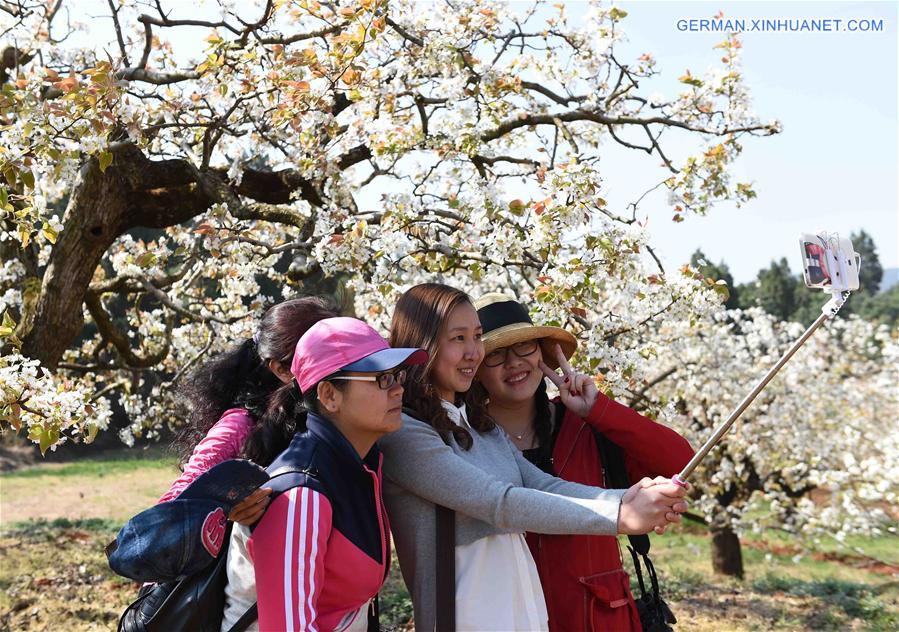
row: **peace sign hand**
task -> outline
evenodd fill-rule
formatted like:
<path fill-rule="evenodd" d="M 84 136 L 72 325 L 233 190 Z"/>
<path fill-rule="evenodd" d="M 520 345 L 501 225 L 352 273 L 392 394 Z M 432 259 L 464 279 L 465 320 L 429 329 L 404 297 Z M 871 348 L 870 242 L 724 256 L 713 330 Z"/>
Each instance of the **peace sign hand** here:
<path fill-rule="evenodd" d="M 561 376 L 541 361 L 539 365 L 545 376 L 555 384 L 560 393 L 562 403 L 580 417 L 586 417 L 595 403 L 598 394 L 598 390 L 593 380 L 585 375 L 574 371 L 565 357 L 560 347 L 557 343 L 554 349 L 562 374 Z"/>

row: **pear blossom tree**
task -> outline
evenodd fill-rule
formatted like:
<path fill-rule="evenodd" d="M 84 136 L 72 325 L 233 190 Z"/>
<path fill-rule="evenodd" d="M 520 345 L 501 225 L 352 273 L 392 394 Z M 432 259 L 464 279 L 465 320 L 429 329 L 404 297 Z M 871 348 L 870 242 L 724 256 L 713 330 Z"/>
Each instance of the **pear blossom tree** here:
<path fill-rule="evenodd" d="M 899 501 L 899 427 L 899 396 L 895 388 L 899 374 L 897 333 L 854 316 L 838 317 L 816 332 L 758 397 L 692 475 L 694 511 L 704 516 L 712 535 L 712 561 L 715 572 L 743 577 L 739 535 L 774 527 L 796 535 L 801 544 L 826 534 L 842 541 L 848 534 L 896 535 L 897 514 L 886 511 Z M 642 383 L 641 395 L 659 406 L 659 416 L 697 446 L 703 443 L 810 323 L 785 323 L 760 309 L 718 311 L 703 318 L 700 325 L 668 320 L 651 336 L 660 341 L 658 360 Z"/>
<path fill-rule="evenodd" d="M 261 309 L 319 277 L 343 275 L 362 315 L 382 320 L 399 290 L 432 277 L 521 288 L 585 330 L 591 325 L 584 307 L 600 300 L 645 304 L 631 315 L 620 311 L 602 332 L 612 337 L 677 308 L 691 312 L 689 296 L 697 287 L 664 282 L 661 268 L 646 275 L 640 257 L 652 255 L 634 205 L 611 210 L 603 199 L 599 156 L 607 145 L 647 155 L 650 166 L 665 165 L 658 186 L 667 188 L 675 214 L 704 213 L 719 199 L 747 200 L 755 194 L 747 184 L 732 182 L 727 169 L 740 152 L 742 138 L 776 133 L 778 123 L 761 123 L 751 111 L 739 67 L 740 41 L 732 36 L 720 44 L 721 65 L 706 77 L 683 74 L 681 91 L 667 99 L 647 96 L 640 84 L 659 73 L 651 54 L 624 61 L 615 54 L 627 14 L 614 7 L 592 4 L 585 19 L 569 20 L 565 5 L 518 5 L 479 1 L 421 3 L 369 0 L 329 4 L 311 0 L 220 3 L 198 8 L 176 3 L 110 0 L 89 24 L 79 24 L 76 5 L 64 0 L 6 0 L 0 7 L 4 13 L 0 143 L 3 273 L 3 421 L 48 448 L 68 439 L 90 438 L 109 421 L 109 401 L 121 401 L 134 424 L 123 436 L 144 435 L 178 418 L 172 395 L 180 378 L 203 358 L 250 334 Z M 666 132 L 696 137 L 696 154 L 676 160 L 662 148 Z M 182 34 L 201 45 L 196 59 L 178 52 Z"/>

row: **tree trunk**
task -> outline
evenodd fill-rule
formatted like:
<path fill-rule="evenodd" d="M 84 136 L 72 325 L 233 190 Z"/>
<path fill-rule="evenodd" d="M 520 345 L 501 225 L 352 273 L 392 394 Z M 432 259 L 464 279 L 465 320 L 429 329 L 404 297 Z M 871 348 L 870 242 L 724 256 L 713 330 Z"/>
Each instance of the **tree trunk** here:
<path fill-rule="evenodd" d="M 712 527 L 710 531 L 712 536 L 712 562 L 714 573 L 737 577 L 742 579 L 744 575 L 743 563 L 739 538 L 729 527 Z"/>
<path fill-rule="evenodd" d="M 83 303 L 95 271 L 107 250 L 120 235 L 137 226 L 160 228 L 183 222 L 206 209 L 212 203 L 192 181 L 192 176 L 181 161 L 172 160 L 151 162 L 136 147 L 128 146 L 115 153 L 115 162 L 102 173 L 95 157 L 85 162 L 76 181 L 63 218 L 64 228 L 52 250 L 42 281 L 40 294 L 32 313 L 23 316 L 18 333 L 23 342 L 23 354 L 41 361 L 42 366 L 52 369 L 56 367 L 64 352 L 83 328 Z"/>
<path fill-rule="evenodd" d="M 76 181 L 63 218 L 64 228 L 52 250 L 42 281 L 39 296 L 21 318 L 16 334 L 22 339 L 24 355 L 40 360 L 43 366 L 52 369 L 58 365 L 64 352 L 83 328 L 83 304 L 95 271 L 107 250 L 120 235 L 134 227 L 162 228 L 183 223 L 204 212 L 216 201 L 196 180 L 196 171 L 186 160 L 176 159 L 151 161 L 134 145 L 126 145 L 115 150 L 113 164 L 102 173 L 96 158 L 87 159 Z M 248 169 L 248 177 L 238 192 L 251 198 L 287 202 L 295 189 L 314 203 L 322 201 L 314 185 L 289 169 L 271 173 Z M 241 219 L 263 219 L 303 227 L 305 220 L 286 207 L 260 205 L 261 209 L 232 209 Z M 219 174 L 220 186 L 228 188 L 223 174 Z"/>
<path fill-rule="evenodd" d="M 33 317 L 29 318 L 30 331 L 23 331 L 23 351 L 25 355 L 40 360 L 45 367 L 54 368 L 60 360 L 64 351 L 81 330 L 83 323 L 83 298 L 96 268 L 105 252 L 121 231 L 122 218 L 126 207 L 126 190 L 120 178 L 114 177 L 118 168 L 109 168 L 113 173 L 104 175 L 100 172 L 96 159 L 90 159 L 83 167 L 74 187 L 64 218 L 64 228 L 52 250 Z"/>

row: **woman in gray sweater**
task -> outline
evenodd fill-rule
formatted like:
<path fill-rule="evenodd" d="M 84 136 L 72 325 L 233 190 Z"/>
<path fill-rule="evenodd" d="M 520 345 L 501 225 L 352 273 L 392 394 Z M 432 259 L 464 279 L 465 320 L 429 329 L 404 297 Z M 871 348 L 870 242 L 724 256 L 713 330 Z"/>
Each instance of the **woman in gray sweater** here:
<path fill-rule="evenodd" d="M 413 287 L 402 296 L 394 310 L 390 345 L 426 348 L 430 361 L 410 371 L 403 402 L 415 415 L 403 414 L 403 428 L 379 441 L 384 457 L 385 497 L 401 569 L 413 601 L 416 630 L 434 630 L 436 618 L 436 504 L 455 511 L 455 627 L 459 630 L 547 630 L 546 606 L 534 563 L 524 539 L 524 532 L 601 535 L 645 533 L 654 529 L 660 533 L 686 509 L 685 490 L 664 479 L 645 479 L 628 490 L 607 490 L 567 482 L 548 475 L 527 461 L 487 415 L 485 403 L 465 397 L 484 354 L 480 322 L 467 294 L 444 285 L 426 284 Z"/>

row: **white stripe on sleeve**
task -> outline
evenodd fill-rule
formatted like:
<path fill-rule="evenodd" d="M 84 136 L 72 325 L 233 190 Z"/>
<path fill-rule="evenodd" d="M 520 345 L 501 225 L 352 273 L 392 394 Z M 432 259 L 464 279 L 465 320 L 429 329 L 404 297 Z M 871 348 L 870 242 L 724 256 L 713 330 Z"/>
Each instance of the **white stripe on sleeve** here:
<path fill-rule="evenodd" d="M 296 501 L 296 488 L 287 491 L 288 505 L 288 509 L 286 521 L 285 538 L 284 585 L 285 630 L 293 631 L 292 592 L 292 565 L 293 553 L 294 521 Z"/>
<path fill-rule="evenodd" d="M 317 543 L 319 528 L 319 515 L 320 495 L 317 493 L 312 493 L 312 521 L 313 529 L 311 541 L 311 549 L 309 575 L 310 580 L 309 583 L 310 586 L 307 598 L 310 611 L 310 626 L 316 621 L 316 614 L 314 609 L 316 561 L 318 553 L 318 548 Z"/>

